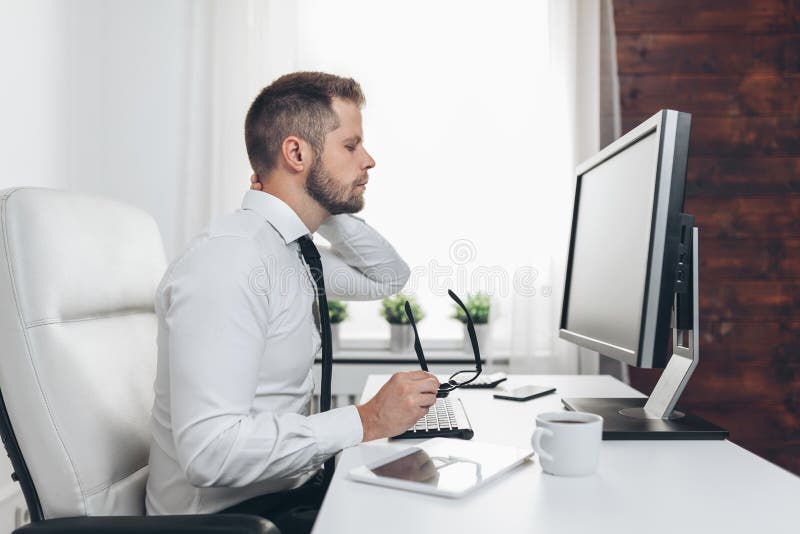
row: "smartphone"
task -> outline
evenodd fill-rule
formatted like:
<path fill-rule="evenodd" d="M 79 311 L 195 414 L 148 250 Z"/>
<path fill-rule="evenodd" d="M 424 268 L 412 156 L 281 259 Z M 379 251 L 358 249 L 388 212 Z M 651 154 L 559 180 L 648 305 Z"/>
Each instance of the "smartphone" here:
<path fill-rule="evenodd" d="M 553 393 L 557 390 L 553 387 L 529 385 L 516 388 L 512 390 L 501 393 L 495 393 L 492 397 L 499 399 L 519 401 L 525 401 Z"/>

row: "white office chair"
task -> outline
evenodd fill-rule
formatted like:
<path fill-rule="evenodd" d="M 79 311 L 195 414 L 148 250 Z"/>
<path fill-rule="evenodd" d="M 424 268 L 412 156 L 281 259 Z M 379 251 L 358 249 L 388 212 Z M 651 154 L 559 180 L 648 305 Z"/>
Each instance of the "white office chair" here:
<path fill-rule="evenodd" d="M 16 188 L 0 192 L 0 340 L 0 432 L 28 506 L 32 523 L 15 532 L 216 532 L 277 533 L 277 529 L 265 519 L 244 515 L 204 515 L 143 517 L 150 434 L 149 421 L 155 375 L 157 322 L 154 310 L 154 294 L 166 265 L 159 232 L 153 218 L 142 211 L 111 200 L 80 194 L 36 188 Z"/>

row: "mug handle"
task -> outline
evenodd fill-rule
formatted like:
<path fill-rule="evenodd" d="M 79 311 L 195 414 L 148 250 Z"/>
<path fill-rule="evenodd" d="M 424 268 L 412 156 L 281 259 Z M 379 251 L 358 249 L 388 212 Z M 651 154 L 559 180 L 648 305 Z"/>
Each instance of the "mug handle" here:
<path fill-rule="evenodd" d="M 543 449 L 541 444 L 541 440 L 542 436 L 546 434 L 552 437 L 553 433 L 550 429 L 541 427 L 537 427 L 534 432 L 532 445 L 536 453 L 540 455 L 543 459 L 549 462 L 554 462 L 554 457 Z"/>

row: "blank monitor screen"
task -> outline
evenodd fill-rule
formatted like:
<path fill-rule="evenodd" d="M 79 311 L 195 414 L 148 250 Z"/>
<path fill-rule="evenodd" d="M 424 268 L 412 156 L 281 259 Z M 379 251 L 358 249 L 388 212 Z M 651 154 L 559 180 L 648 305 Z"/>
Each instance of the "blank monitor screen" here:
<path fill-rule="evenodd" d="M 568 330 L 618 348 L 620 357 L 635 366 L 641 328 L 656 180 L 659 137 L 654 131 L 583 174 L 579 179 L 577 208 L 565 325 Z"/>

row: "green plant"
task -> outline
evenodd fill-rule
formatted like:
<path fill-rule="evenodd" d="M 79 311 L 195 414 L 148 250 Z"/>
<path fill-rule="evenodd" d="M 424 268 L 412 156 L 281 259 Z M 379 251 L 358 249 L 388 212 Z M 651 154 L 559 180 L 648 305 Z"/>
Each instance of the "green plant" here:
<path fill-rule="evenodd" d="M 339 301 L 332 300 L 328 302 L 328 304 L 330 319 L 331 324 L 335 324 L 343 322 L 344 320 L 348 318 L 347 305 L 346 303 Z"/>
<path fill-rule="evenodd" d="M 483 292 L 479 292 L 472 295 L 469 295 L 464 303 L 472 318 L 474 324 L 485 324 L 489 322 L 490 308 L 490 298 L 488 294 Z M 451 317 L 464 323 L 468 322 L 467 321 L 466 315 L 459 305 L 454 303 L 454 313 Z"/>
<path fill-rule="evenodd" d="M 415 321 L 420 321 L 426 316 L 421 307 L 417 304 L 413 297 L 397 294 L 395 296 L 384 298 L 381 303 L 382 304 L 380 312 L 389 324 L 409 324 L 404 308 L 406 300 L 409 302 Z"/>

